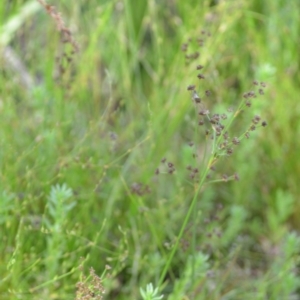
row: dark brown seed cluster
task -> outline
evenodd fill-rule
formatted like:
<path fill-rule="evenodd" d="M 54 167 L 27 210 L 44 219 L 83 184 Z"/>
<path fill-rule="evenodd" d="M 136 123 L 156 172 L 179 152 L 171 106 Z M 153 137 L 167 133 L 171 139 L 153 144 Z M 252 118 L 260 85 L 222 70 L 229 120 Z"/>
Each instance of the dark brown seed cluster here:
<path fill-rule="evenodd" d="M 235 145 L 239 145 L 240 143 L 240 141 L 238 137 L 234 137 L 232 141 L 233 144 Z"/>
<path fill-rule="evenodd" d="M 188 90 L 190 91 L 195 90 L 195 85 L 190 85 L 187 87 L 187 91 Z"/>
<path fill-rule="evenodd" d="M 193 180 L 193 179 L 197 178 L 196 177 L 199 173 L 199 169 L 191 166 L 192 165 L 188 165 L 186 168 L 189 172 L 190 170 L 189 177 L 189 178 Z"/>
<path fill-rule="evenodd" d="M 194 89 L 193 92 L 192 97 L 195 103 L 201 103 L 201 99 L 198 94 Z"/>
<path fill-rule="evenodd" d="M 258 124 L 261 119 L 261 117 L 257 115 L 256 114 L 252 120 L 253 124 Z"/>
<path fill-rule="evenodd" d="M 255 125 L 251 125 L 250 127 L 250 131 L 254 131 L 256 128 L 256 126 Z"/>
<path fill-rule="evenodd" d="M 250 133 L 251 131 L 255 131 L 258 127 L 264 127 L 268 124 L 267 123 L 266 121 L 261 121 L 261 117 L 257 115 L 255 115 L 252 120 L 252 123 L 247 130 L 244 135 L 247 139 L 250 137 Z M 257 97 L 257 93 L 254 91 L 249 91 L 251 92 L 244 93 L 243 97 L 245 98 L 245 102 L 244 103 L 246 107 L 251 107 L 252 102 L 252 99 Z M 254 86 L 256 86 L 259 95 L 264 95 L 264 88 L 266 88 L 266 83 L 262 82 L 259 83 L 256 79 L 255 81 L 253 81 Z"/>
<path fill-rule="evenodd" d="M 176 170 L 174 165 L 175 164 L 169 161 L 169 163 L 166 158 L 162 158 L 164 159 L 161 159 L 162 167 L 155 170 L 155 174 L 157 175 L 161 173 L 164 173 L 173 174 Z M 189 146 L 193 146 L 193 143 L 191 142 L 190 141 Z"/>
<path fill-rule="evenodd" d="M 199 53 L 198 49 L 204 46 L 207 38 L 209 38 L 211 36 L 210 32 L 206 31 L 207 30 L 202 30 L 201 35 L 201 37 L 195 39 L 189 38 L 187 42 L 182 44 L 181 49 L 185 54 L 186 63 L 188 64 L 197 59 L 200 57 L 200 51 Z M 199 70 L 203 68 L 201 65 L 197 65 L 197 70 Z"/>
<path fill-rule="evenodd" d="M 237 174 L 239 173 L 234 173 L 234 174 L 230 176 L 226 174 L 222 174 L 221 179 L 222 181 L 226 182 L 232 180 L 239 181 L 240 179 L 239 175 Z"/>

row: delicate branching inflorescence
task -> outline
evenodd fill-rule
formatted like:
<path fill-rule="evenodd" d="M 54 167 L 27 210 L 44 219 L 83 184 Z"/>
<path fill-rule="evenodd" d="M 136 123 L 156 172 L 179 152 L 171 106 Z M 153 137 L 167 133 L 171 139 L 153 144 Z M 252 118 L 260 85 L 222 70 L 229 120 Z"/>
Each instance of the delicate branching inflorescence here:
<path fill-rule="evenodd" d="M 56 79 L 57 83 L 62 84 L 62 77 L 71 66 L 74 59 L 75 54 L 79 51 L 79 46 L 70 28 L 66 26 L 62 15 L 53 5 L 49 5 L 45 0 L 37 0 L 45 10 L 52 19 L 56 25 L 57 31 L 61 32 L 60 33 L 60 38 L 61 46 L 59 52 L 60 52 L 56 57 L 56 69 L 54 73 L 54 78 Z M 70 82 L 66 85 L 67 89 L 70 85 Z M 69 80 L 70 81 L 70 77 Z"/>
<path fill-rule="evenodd" d="M 187 91 L 190 92 L 191 98 L 196 111 L 197 126 L 202 128 L 197 136 L 201 139 L 201 130 L 203 136 L 207 142 L 205 147 L 212 156 L 206 160 L 210 162 L 206 170 L 211 170 L 221 157 L 232 155 L 237 147 L 242 143 L 244 139 L 249 139 L 252 131 L 260 127 L 266 127 L 267 121 L 262 121 L 260 115 L 254 115 L 251 122 L 246 129 L 242 130 L 238 135 L 232 133 L 233 122 L 237 117 L 241 113 L 252 106 L 253 101 L 261 95 L 264 95 L 264 91 L 266 84 L 257 80 L 253 80 L 253 90 L 248 91 L 243 94 L 243 99 L 235 112 L 232 108 L 228 108 L 226 112 L 211 112 L 211 107 L 208 107 L 208 103 L 211 105 L 213 99 L 208 99 L 212 94 L 211 90 L 206 89 L 202 86 L 205 81 L 206 77 L 204 72 L 205 66 L 201 64 L 197 64 L 195 69 L 202 72 L 196 75 L 200 84 L 200 88 L 196 88 L 196 84 L 191 84 L 187 86 Z M 189 41 L 182 45 L 182 51 L 185 53 L 186 65 L 198 59 L 200 55 L 198 51 L 188 54 L 189 46 L 192 41 L 190 38 Z M 206 171 L 202 172 L 197 169 L 204 166 L 195 165 L 194 167 L 190 166 L 186 168 L 189 172 L 189 178 L 193 180 L 199 180 L 199 175 L 206 173 L 206 178 L 211 179 L 211 174 Z M 165 167 L 156 169 L 155 174 L 166 173 L 173 174 L 175 171 L 174 163 L 167 162 L 165 158 L 161 161 Z M 203 47 L 205 40 L 205 36 L 209 37 L 210 33 L 203 30 L 201 33 L 203 37 L 196 39 L 198 45 Z M 221 175 L 218 181 L 238 180 L 239 176 L 236 174 L 229 176 Z M 189 142 L 189 146 L 196 147 L 192 158 L 197 158 L 200 151 L 197 148 L 197 140 Z M 201 146 L 203 149 L 203 142 Z"/>
<path fill-rule="evenodd" d="M 76 300 L 99 300 L 103 299 L 105 293 L 105 289 L 103 285 L 103 280 L 96 274 L 94 269 L 90 268 L 88 277 L 83 274 L 83 266 L 81 263 L 80 267 L 81 273 L 81 279 L 76 285 Z M 111 267 L 107 265 L 104 273 L 105 275 L 105 272 L 111 269 Z"/>
<path fill-rule="evenodd" d="M 268 124 L 264 121 L 261 122 L 261 117 L 257 115 L 253 116 L 252 123 L 240 136 L 230 136 L 229 131 L 233 121 L 246 107 L 251 107 L 253 99 L 257 98 L 257 94 L 263 94 L 260 87 L 257 91 L 250 91 L 243 94 L 244 100 L 240 105 L 235 114 L 230 116 L 226 113 L 211 113 L 205 103 L 205 97 L 211 95 L 210 91 L 205 90 L 203 97 L 201 97 L 201 92 L 196 91 L 195 85 L 188 85 L 187 90 L 191 92 L 191 98 L 198 113 L 198 118 L 197 122 L 199 126 L 205 125 L 205 136 L 209 132 L 211 133 L 212 147 L 212 153 L 215 158 L 216 159 L 222 156 L 229 156 L 234 152 L 234 148 L 240 144 L 244 137 L 249 138 L 250 136 L 250 132 L 255 130 L 259 127 L 264 127 Z M 260 85 L 263 89 L 266 85 L 262 81 L 259 85 L 257 81 L 253 81 L 255 86 Z"/>

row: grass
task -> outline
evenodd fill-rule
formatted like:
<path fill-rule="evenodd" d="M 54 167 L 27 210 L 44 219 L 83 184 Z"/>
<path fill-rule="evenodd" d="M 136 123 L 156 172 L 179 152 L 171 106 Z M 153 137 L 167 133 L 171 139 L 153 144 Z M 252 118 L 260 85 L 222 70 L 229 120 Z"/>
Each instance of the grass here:
<path fill-rule="evenodd" d="M 0 294 L 2 299 L 158 299 L 235 299 L 297 299 L 299 292 L 299 230 L 298 177 L 299 93 L 298 54 L 300 6 L 294 1 L 254 0 L 189 2 L 183 1 L 95 1 L 52 1 L 53 9 L 40 0 L 0 3 L 0 55 L 1 66 L 0 87 L 1 139 L 0 224 Z M 263 94 L 254 99 L 243 93 L 261 88 L 253 84 L 253 80 L 268 83 Z M 231 134 L 226 146 L 222 135 L 218 136 L 218 125 L 220 121 Z M 245 137 L 255 115 L 261 116 L 257 129 Z M 216 113 L 227 115 L 227 120 L 214 121 Z M 200 57 L 194 60 L 184 56 L 200 51 Z M 202 103 L 197 103 L 197 99 L 190 85 L 194 85 Z M 210 111 L 209 117 L 198 115 L 205 108 Z M 183 43 L 189 43 L 187 52 L 182 51 Z M 198 47 L 199 38 L 204 39 L 204 46 Z M 203 81 L 196 78 L 199 73 L 205 75 Z M 195 69 L 198 64 L 205 66 L 200 70 Z M 260 126 L 265 119 L 268 127 Z"/>

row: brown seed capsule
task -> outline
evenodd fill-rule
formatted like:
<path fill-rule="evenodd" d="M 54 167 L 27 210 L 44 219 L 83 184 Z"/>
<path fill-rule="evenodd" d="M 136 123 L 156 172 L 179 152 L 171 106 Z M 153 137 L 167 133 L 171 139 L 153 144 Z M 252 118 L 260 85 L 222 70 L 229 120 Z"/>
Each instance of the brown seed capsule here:
<path fill-rule="evenodd" d="M 227 148 L 226 152 L 229 156 L 230 155 L 233 153 L 233 149 L 231 148 Z"/>
<path fill-rule="evenodd" d="M 204 115 L 202 116 L 207 115 L 209 114 L 209 110 L 205 109 L 203 109 L 198 112 L 199 115 Z"/>
<path fill-rule="evenodd" d="M 263 121 L 262 124 L 263 127 L 266 127 L 267 126 L 267 122 L 265 121 Z"/>
<path fill-rule="evenodd" d="M 247 107 L 251 107 L 252 104 L 250 100 L 247 100 L 245 103 L 245 104 Z"/>
<path fill-rule="evenodd" d="M 259 124 L 258 123 L 260 120 L 261 119 L 260 116 L 256 115 L 255 115 L 253 119 L 252 118 L 252 122 L 255 124 Z"/>
<path fill-rule="evenodd" d="M 204 120 L 202 119 L 200 119 L 198 123 L 199 126 L 200 124 L 200 126 L 204 125 Z"/>
<path fill-rule="evenodd" d="M 235 181 L 239 181 L 240 179 L 239 175 L 237 174 L 239 173 L 235 173 L 234 175 L 234 179 Z"/>
<path fill-rule="evenodd" d="M 223 174 L 222 177 L 223 181 L 227 182 L 228 180 L 228 175 L 227 174 Z"/>
<path fill-rule="evenodd" d="M 229 133 L 226 131 L 223 135 L 223 136 L 226 141 L 229 137 Z"/>
<path fill-rule="evenodd" d="M 192 99 L 197 103 L 200 103 L 201 102 L 201 98 L 199 96 L 196 91 L 193 91 Z"/>
<path fill-rule="evenodd" d="M 234 137 L 232 141 L 233 144 L 235 145 L 239 145 L 240 144 L 240 140 L 236 137 Z"/>
<path fill-rule="evenodd" d="M 187 91 L 188 89 L 190 91 L 195 89 L 195 85 L 190 85 L 187 87 Z"/>

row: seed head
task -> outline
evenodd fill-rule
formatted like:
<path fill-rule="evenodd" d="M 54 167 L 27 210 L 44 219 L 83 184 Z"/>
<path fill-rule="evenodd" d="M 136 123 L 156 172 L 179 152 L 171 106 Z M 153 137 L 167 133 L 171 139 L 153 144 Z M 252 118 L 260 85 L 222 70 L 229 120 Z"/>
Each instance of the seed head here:
<path fill-rule="evenodd" d="M 221 119 L 223 120 L 227 119 L 227 115 L 224 113 L 222 114 L 221 115 Z"/>
<path fill-rule="evenodd" d="M 227 174 L 223 174 L 222 177 L 223 181 L 227 182 L 228 180 L 228 175 Z"/>
<path fill-rule="evenodd" d="M 187 88 L 187 90 L 191 91 L 195 89 L 195 85 L 189 85 Z"/>
<path fill-rule="evenodd" d="M 261 118 L 259 117 L 261 116 L 255 115 L 253 119 L 252 118 L 252 123 L 257 124 L 258 124 Z"/>
<path fill-rule="evenodd" d="M 231 148 L 227 148 L 226 153 L 228 154 L 226 155 L 231 155 L 233 153 L 233 149 Z"/>
<path fill-rule="evenodd" d="M 212 120 L 216 123 L 215 124 L 219 123 L 220 119 L 220 115 L 218 114 L 213 114 L 212 118 L 210 119 Z"/>
<path fill-rule="evenodd" d="M 223 136 L 226 141 L 229 137 L 229 133 L 226 131 L 223 135 Z"/>
<path fill-rule="evenodd" d="M 240 144 L 240 140 L 236 137 L 234 137 L 232 141 L 233 144 L 235 145 L 239 145 Z"/>
<path fill-rule="evenodd" d="M 167 162 L 169 163 L 167 164 L 169 168 L 173 168 L 174 166 L 175 165 L 171 162 Z"/>
<path fill-rule="evenodd" d="M 268 126 L 267 125 L 267 122 L 265 121 L 263 121 L 261 125 L 264 127 Z"/>
<path fill-rule="evenodd" d="M 200 124 L 200 126 L 204 125 L 204 120 L 202 119 L 200 119 L 198 123 L 199 126 Z"/>
<path fill-rule="evenodd" d="M 239 181 L 240 179 L 239 175 L 237 174 L 239 173 L 235 173 L 234 175 L 234 179 L 235 181 Z"/>
<path fill-rule="evenodd" d="M 195 90 L 193 90 L 193 93 L 192 98 L 195 102 L 196 103 L 200 103 L 201 101 L 201 99 Z"/>
<path fill-rule="evenodd" d="M 252 104 L 250 100 L 246 100 L 245 104 L 247 107 L 251 107 Z"/>
<path fill-rule="evenodd" d="M 204 116 L 209 114 L 209 110 L 205 109 L 201 109 L 203 110 L 200 110 L 198 114 Z"/>

